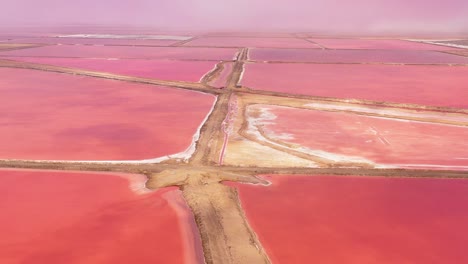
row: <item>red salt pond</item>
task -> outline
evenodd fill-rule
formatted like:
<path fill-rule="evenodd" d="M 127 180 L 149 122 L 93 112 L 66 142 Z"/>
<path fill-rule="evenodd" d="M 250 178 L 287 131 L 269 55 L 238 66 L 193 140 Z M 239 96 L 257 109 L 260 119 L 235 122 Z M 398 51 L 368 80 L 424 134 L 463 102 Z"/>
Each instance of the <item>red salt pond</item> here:
<path fill-rule="evenodd" d="M 284 38 L 246 37 L 201 37 L 193 40 L 183 45 L 186 46 L 197 46 L 220 47 L 255 47 L 278 48 L 321 48 L 313 43 L 307 41 L 303 39 L 293 38 Z"/>
<path fill-rule="evenodd" d="M 182 152 L 186 158 L 191 152 L 190 146 L 199 128 L 212 107 L 215 98 L 210 95 L 190 91 L 86 77 L 31 70 L 0 68 L 0 114 L 0 158 L 5 159 L 74 160 L 138 160 L 155 158 Z"/>
<path fill-rule="evenodd" d="M 118 58 L 123 59 L 127 58 L 136 59 L 164 59 L 197 60 L 233 60 L 239 49 L 231 48 L 208 48 L 176 47 L 152 47 L 116 46 L 101 46 L 79 45 L 53 45 L 27 49 L 0 52 L 0 56 L 16 56 L 39 57 L 57 57 L 80 58 Z"/>
<path fill-rule="evenodd" d="M 392 39 L 318 39 L 312 39 L 310 40 L 327 48 L 334 49 L 362 49 L 403 50 L 451 50 L 458 49 L 445 46 L 438 45 L 434 45 L 423 43 L 411 41 Z"/>
<path fill-rule="evenodd" d="M 211 61 L 188 61 L 166 60 L 148 60 L 126 59 L 111 60 L 105 59 L 88 59 L 66 58 L 14 57 L 3 57 L 6 59 L 24 62 L 28 62 L 42 64 L 64 67 L 82 69 L 131 76 L 156 79 L 195 82 L 199 82 L 204 75 L 213 69 L 216 63 Z"/>
<path fill-rule="evenodd" d="M 262 176 L 273 184 L 269 186 L 261 186 L 227 183 L 238 188 L 239 196 L 249 222 L 273 263 L 369 264 L 440 263 L 468 263 L 466 244 L 468 240 L 468 180 L 454 179 L 408 178 L 313 176 Z"/>
<path fill-rule="evenodd" d="M 90 38 L 52 37 L 38 37 L 34 38 L 15 38 L 14 41 L 15 43 L 52 44 L 69 44 L 92 45 L 120 45 L 151 46 L 169 46 L 176 43 L 181 42 L 178 40 L 148 39 L 133 39 L 103 38 Z"/>
<path fill-rule="evenodd" d="M 341 65 L 317 64 L 268 63 L 245 64 L 245 70 L 241 84 L 254 89 L 266 90 L 285 93 L 318 96 L 390 102 L 468 108 L 468 93 L 466 88 L 468 84 L 468 67 L 435 66 L 423 65 Z"/>
<path fill-rule="evenodd" d="M 385 63 L 408 64 L 468 64 L 468 58 L 436 51 L 418 50 L 330 50 L 308 49 L 252 49 L 249 53 L 249 58 L 254 61 L 271 61 L 294 62 L 329 63 Z"/>
<path fill-rule="evenodd" d="M 143 188 L 145 178 L 140 175 L 127 175 L 79 172 L 62 172 L 0 169 L 0 207 L 3 211 L 0 215 L 0 263 L 5 264 L 36 263 L 114 263 L 204 263 L 199 239 L 193 217 L 179 190 L 171 188 L 151 192 Z M 129 189 L 129 185 L 133 185 L 134 190 Z"/>
<path fill-rule="evenodd" d="M 255 120 L 257 126 L 262 127 L 265 134 L 270 138 L 289 143 L 296 144 L 306 148 L 300 149 L 296 147 L 295 149 L 333 161 L 345 162 L 349 161 L 364 162 L 371 162 L 399 167 L 411 167 L 442 168 L 446 167 L 468 169 L 468 127 L 448 125 L 365 116 L 341 112 L 330 112 L 274 106 L 257 105 L 249 108 L 249 111 L 257 109 L 263 113 L 261 117 Z"/>

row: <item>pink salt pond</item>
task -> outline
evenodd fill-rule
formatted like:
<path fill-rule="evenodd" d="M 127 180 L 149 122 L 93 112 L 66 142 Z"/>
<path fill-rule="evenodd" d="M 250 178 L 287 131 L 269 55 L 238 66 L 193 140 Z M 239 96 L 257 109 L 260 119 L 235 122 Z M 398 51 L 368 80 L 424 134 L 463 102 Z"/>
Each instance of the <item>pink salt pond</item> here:
<path fill-rule="evenodd" d="M 168 60 L 149 60 L 127 59 L 118 59 L 114 60 L 102 59 L 59 58 L 27 57 L 4 57 L 5 59 L 24 62 L 51 65 L 55 66 L 95 71 L 130 76 L 155 79 L 176 81 L 199 82 L 201 78 L 215 67 L 216 62 L 208 61 L 190 61 Z"/>
<path fill-rule="evenodd" d="M 376 63 L 399 64 L 468 64 L 468 58 L 466 57 L 434 51 L 422 50 L 331 50 L 309 49 L 252 49 L 249 53 L 250 60 L 255 61 L 293 62 L 328 63 Z"/>
<path fill-rule="evenodd" d="M 179 158 L 188 158 L 191 152 L 191 147 L 199 129 L 212 107 L 215 100 L 214 96 L 192 91 L 78 76 L 32 70 L 0 68 L 0 114 L 0 137 L 0 159 L 70 160 L 136 160 L 160 158 L 179 153 Z"/>
<path fill-rule="evenodd" d="M 262 37 L 214 37 L 203 37 L 195 39 L 183 45 L 186 46 L 196 46 L 219 47 L 249 47 L 272 48 L 321 48 L 313 43 L 307 41 L 303 39 L 295 38 L 289 37 L 291 38 L 279 37 L 274 38 Z"/>
<path fill-rule="evenodd" d="M 246 65 L 241 84 L 250 88 L 255 89 L 294 94 L 352 99 L 360 99 L 383 102 L 420 104 L 424 105 L 468 108 L 467 98 L 468 94 L 466 89 L 468 82 L 468 67 L 461 67 L 422 65 L 351 65 L 272 63 L 250 63 Z"/>
<path fill-rule="evenodd" d="M 110 263 L 117 264 L 140 263 L 204 263 L 201 249 L 201 245 L 193 218 L 179 190 L 170 188 L 149 192 L 142 188 L 145 178 L 140 175 L 128 175 L 104 173 L 19 170 L 0 169 L 0 207 L 3 211 L 0 215 L 0 263 L 9 264 L 38 263 L 80 263 L 97 264 Z"/>
<path fill-rule="evenodd" d="M 254 120 L 256 125 L 262 127 L 263 131 L 267 138 L 304 147 L 303 152 L 335 162 L 369 162 L 382 165 L 388 165 L 399 167 L 451 169 L 468 169 L 468 128 L 464 126 L 449 125 L 365 116 L 341 112 L 330 112 L 282 107 L 257 105 L 250 107 L 249 111 L 258 110 L 270 118 Z"/>
<path fill-rule="evenodd" d="M 277 32 L 244 32 L 246 31 L 236 32 L 231 31 L 229 32 L 209 32 L 204 35 L 207 37 L 234 37 L 245 38 L 249 37 L 256 38 L 291 38 L 295 37 L 295 34 L 288 33 L 284 32 L 283 33 Z"/>
<path fill-rule="evenodd" d="M 132 59 L 168 59 L 191 60 L 212 60 L 216 61 L 223 60 L 233 60 L 239 49 L 231 48 L 207 48 L 175 47 L 157 47 L 113 46 L 100 46 L 78 45 L 52 45 L 33 48 L 0 52 L 0 56 L 15 56 L 38 57 L 56 57 L 81 58 Z"/>
<path fill-rule="evenodd" d="M 385 264 L 418 263 L 468 263 L 468 256 L 465 249 L 468 238 L 468 180 L 456 179 L 363 177 L 346 176 L 269 176 L 261 176 L 270 181 L 272 186 L 227 183 L 237 188 L 242 206 L 249 222 L 267 253 L 272 263 Z"/>
<path fill-rule="evenodd" d="M 310 39 L 310 40 L 323 46 L 330 49 L 370 49 L 393 50 L 453 50 L 458 49 L 445 46 L 428 44 L 414 41 L 401 40 L 395 39 L 334 39 L 318 38 Z"/>
<path fill-rule="evenodd" d="M 15 38 L 14 41 L 16 43 L 49 44 L 64 44 L 71 45 L 75 44 L 82 45 L 111 45 L 146 46 L 169 46 L 177 43 L 181 41 L 175 40 L 147 39 L 136 39 L 100 38 L 73 38 L 69 37 L 65 38 L 61 37 L 38 37 L 34 38 Z"/>

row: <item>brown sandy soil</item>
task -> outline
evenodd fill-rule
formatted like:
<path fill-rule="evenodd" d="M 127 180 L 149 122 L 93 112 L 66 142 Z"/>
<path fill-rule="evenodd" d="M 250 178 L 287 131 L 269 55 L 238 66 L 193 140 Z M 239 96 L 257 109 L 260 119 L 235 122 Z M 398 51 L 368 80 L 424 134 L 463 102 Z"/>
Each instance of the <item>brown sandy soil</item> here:
<path fill-rule="evenodd" d="M 18 44 L 4 43 L 0 43 L 0 52 L 3 51 L 12 50 L 21 49 L 30 48 L 39 47 L 42 45 L 32 44 Z"/>
<path fill-rule="evenodd" d="M 206 263 L 270 263 L 269 259 L 245 217 L 235 190 L 222 184 L 223 181 L 233 181 L 254 184 L 268 184 L 254 176 L 260 174 L 341 175 L 407 177 L 468 178 L 468 171 L 443 171 L 400 169 L 377 169 L 368 164 L 343 163 L 338 164 L 322 158 L 293 151 L 289 145 L 279 142 L 273 145 L 260 140 L 247 132 L 249 118 L 254 119 L 259 114 L 254 111 L 249 111 L 249 106 L 262 104 L 328 111 L 344 111 L 360 115 L 385 117 L 409 120 L 464 126 L 468 125 L 468 109 L 462 109 L 386 103 L 368 101 L 293 95 L 253 90 L 238 86 L 247 57 L 248 49 L 242 49 L 234 63 L 232 72 L 227 79 L 226 89 L 215 89 L 207 84 L 218 78 L 225 62 L 220 62 L 214 70 L 204 76 L 201 83 L 176 82 L 132 77 L 37 64 L 0 60 L 0 67 L 24 68 L 73 74 L 124 81 L 166 86 L 199 91 L 217 95 L 217 101 L 210 116 L 202 127 L 199 139 L 196 143 L 196 150 L 187 164 L 173 159 L 162 163 L 148 164 L 144 163 L 136 164 L 49 162 L 41 162 L 18 160 L 0 160 L 0 168 L 26 168 L 42 170 L 107 171 L 145 174 L 148 178 L 147 187 L 153 189 L 169 186 L 179 186 L 188 204 L 193 211 L 202 241 Z M 225 134 L 223 127 L 227 114 L 232 114 L 231 121 L 232 134 L 228 136 L 227 150 L 223 165 L 217 164 L 224 147 Z M 235 96 L 237 110 L 234 114 L 229 112 L 231 96 Z M 305 38 L 308 34 L 297 34 L 297 38 Z M 258 132 L 262 135 L 262 127 L 257 127 Z M 178 42 L 176 46 L 182 45 L 186 42 Z"/>
<path fill-rule="evenodd" d="M 466 50 L 459 50 L 446 52 L 448 53 L 461 56 L 465 56 L 468 57 L 468 49 Z"/>
<path fill-rule="evenodd" d="M 199 141 L 196 143 L 197 147 L 197 151 L 193 155 L 191 159 L 191 164 L 212 164 L 216 157 L 214 157 L 213 150 L 219 149 L 222 144 L 222 141 L 218 140 L 222 135 L 220 128 L 225 116 L 227 113 L 227 105 L 229 101 L 230 93 L 224 93 L 219 95 L 216 102 L 212 114 L 208 118 L 207 122 L 202 126 Z"/>
<path fill-rule="evenodd" d="M 221 184 L 209 184 L 201 183 L 204 185 L 189 185 L 183 189 L 183 194 L 195 217 L 201 235 L 205 256 L 206 263 L 268 263 L 270 262 L 254 233 L 249 226 L 241 208 L 237 193 L 235 189 Z"/>
<path fill-rule="evenodd" d="M 228 108 L 229 100 L 233 90 L 235 89 L 239 81 L 243 67 L 243 61 L 247 55 L 247 49 L 243 49 L 239 54 L 236 62 L 233 67 L 233 71 L 228 78 L 225 90 L 222 90 L 224 94 L 219 95 L 212 113 L 205 124 L 202 126 L 200 138 L 197 143 L 197 150 L 191 158 L 191 162 L 194 164 L 216 164 L 220 149 L 222 147 L 224 135 L 220 129 L 225 118 L 228 112 Z"/>
<path fill-rule="evenodd" d="M 164 171 L 181 169 L 182 170 L 190 171 L 194 170 L 198 171 L 217 172 L 223 171 L 223 174 L 230 173 L 243 176 L 242 182 L 251 182 L 245 179 L 256 175 L 261 174 L 316 175 L 330 175 L 345 176 L 349 175 L 360 176 L 412 177 L 429 178 L 468 178 L 468 171 L 442 170 L 389 169 L 373 168 L 318 168 L 296 167 L 283 166 L 271 167 L 258 166 L 246 167 L 227 165 L 219 166 L 193 165 L 185 163 L 169 164 L 121 164 L 99 163 L 92 163 L 78 162 L 74 163 L 64 162 L 49 162 L 14 160 L 0 160 L 0 168 L 20 168 L 42 170 L 84 171 L 89 172 L 93 171 L 98 172 L 116 172 L 146 175 L 149 179 L 148 184 L 152 184 L 153 178 L 158 174 Z M 184 183 L 179 185 L 178 180 L 174 184 L 171 179 L 166 181 L 170 184 L 160 184 L 158 183 L 150 188 L 157 188 L 161 186 L 177 186 L 184 185 L 186 181 L 180 181 Z M 228 178 L 222 178 L 223 180 L 236 181 L 241 181 L 230 177 Z M 255 183 L 258 179 L 252 182 Z M 177 177 L 175 179 L 181 178 Z"/>

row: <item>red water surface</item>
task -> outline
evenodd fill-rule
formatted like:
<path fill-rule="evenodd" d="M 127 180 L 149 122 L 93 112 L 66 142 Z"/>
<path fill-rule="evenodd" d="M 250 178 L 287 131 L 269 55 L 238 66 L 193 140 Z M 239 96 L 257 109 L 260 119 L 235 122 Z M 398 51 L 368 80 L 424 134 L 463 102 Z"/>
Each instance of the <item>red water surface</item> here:
<path fill-rule="evenodd" d="M 242 85 L 255 89 L 295 94 L 366 100 L 441 106 L 468 108 L 468 67 L 437 66 L 429 65 L 350 65 L 316 64 L 273 63 L 263 64 L 249 64 L 245 65 L 245 70 L 242 81 Z"/>
<path fill-rule="evenodd" d="M 380 164 L 404 165 L 408 164 L 425 165 L 454 166 L 468 167 L 468 127 L 404 121 L 386 118 L 370 117 L 340 112 L 329 112 L 283 107 L 268 106 L 268 111 L 277 117 L 273 120 L 259 123 L 263 128 L 266 134 L 272 136 L 286 134 L 290 134 L 290 138 L 281 140 L 301 145 L 313 150 L 321 150 L 331 153 L 364 158 Z"/>
<path fill-rule="evenodd" d="M 0 169 L 0 207 L 3 211 L 0 215 L 0 264 L 10 264 L 47 263 L 51 264 L 68 263 L 110 264 L 147 263 L 204 263 L 200 248 L 200 240 L 197 235 L 193 218 L 179 190 L 170 188 L 144 194 L 137 194 L 130 190 L 128 180 L 121 176 L 98 173 L 85 173 L 20 170 L 8 170 Z"/>
<path fill-rule="evenodd" d="M 451 50 L 458 49 L 445 46 L 428 44 L 417 42 L 393 39 L 320 39 L 311 39 L 311 41 L 315 42 L 327 48 L 334 49 L 367 49 L 400 50 Z"/>
<path fill-rule="evenodd" d="M 5 59 L 18 61 L 52 65 L 57 66 L 81 69 L 139 77 L 166 80 L 172 80 L 194 82 L 199 82 L 203 76 L 214 68 L 216 62 L 208 61 L 189 61 L 167 60 L 148 60 L 126 59 L 111 60 L 105 59 L 90 59 L 68 58 L 52 58 L 30 57 L 5 57 Z"/>
<path fill-rule="evenodd" d="M 332 63 L 390 63 L 413 64 L 468 64 L 468 58 L 436 51 L 418 50 L 330 50 L 308 49 L 252 49 L 249 53 L 249 59 L 256 61 L 273 61 L 296 62 Z"/>
<path fill-rule="evenodd" d="M 0 114 L 0 158 L 9 159 L 74 160 L 134 160 L 160 157 L 184 151 L 191 145 L 193 136 L 211 109 L 215 99 L 213 96 L 196 92 L 139 84 L 32 70 L 0 68 Z"/>
<path fill-rule="evenodd" d="M 52 45 L 34 48 L 1 52 L 0 56 L 19 56 L 42 57 L 62 57 L 85 58 L 117 58 L 148 59 L 170 59 L 217 60 L 233 60 L 239 49 L 231 48 L 208 48 L 176 47 L 154 47 L 114 46 L 101 46 L 79 45 Z"/>
<path fill-rule="evenodd" d="M 285 176 L 263 176 L 272 183 L 269 187 L 228 183 L 238 188 L 239 196 L 249 222 L 273 263 L 368 264 L 413 264 L 468 263 L 466 244 L 468 240 L 468 180 L 445 179 L 383 178 L 385 177 Z"/>
<path fill-rule="evenodd" d="M 177 40 L 170 40 L 148 39 L 119 39 L 111 38 L 107 39 L 103 38 L 83 38 L 59 37 L 38 37 L 34 38 L 15 38 L 14 43 L 22 43 L 55 44 L 64 44 L 99 45 L 119 45 L 152 46 L 169 46 L 181 41 Z"/>
<path fill-rule="evenodd" d="M 302 39 L 294 38 L 286 38 L 244 37 L 201 37 L 193 40 L 183 45 L 186 46 L 197 46 L 220 47 L 249 47 L 282 48 L 320 48 L 320 47 L 312 43 Z"/>

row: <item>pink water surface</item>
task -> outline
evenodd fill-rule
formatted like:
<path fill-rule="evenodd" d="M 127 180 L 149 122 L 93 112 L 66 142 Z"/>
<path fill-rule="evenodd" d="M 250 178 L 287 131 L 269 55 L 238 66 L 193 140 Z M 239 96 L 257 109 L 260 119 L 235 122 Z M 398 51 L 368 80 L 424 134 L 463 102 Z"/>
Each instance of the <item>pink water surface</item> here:
<path fill-rule="evenodd" d="M 250 64 L 245 65 L 245 70 L 242 81 L 242 85 L 255 89 L 295 94 L 366 100 L 441 106 L 468 108 L 468 67 L 463 66 L 457 67 L 445 66 L 411 65 L 347 65 L 313 64 L 275 63 L 261 64 Z"/>
<path fill-rule="evenodd" d="M 0 56 L 18 56 L 41 57 L 65 57 L 88 58 L 117 58 L 148 59 L 170 59 L 217 60 L 232 60 L 236 55 L 239 49 L 231 48 L 208 48 L 176 47 L 154 47 L 114 46 L 101 46 L 79 45 L 53 45 L 34 48 L 1 52 Z"/>
<path fill-rule="evenodd" d="M 91 264 L 164 263 L 204 263 L 199 239 L 193 218 L 179 190 L 170 188 L 138 195 L 129 188 L 129 181 L 125 178 L 133 178 L 139 175 L 129 175 L 123 176 L 99 173 L 20 170 L 10 170 L 0 169 L 0 207 L 3 211 L 0 215 L 0 264 L 15 264 L 44 263 L 55 264 L 68 263 L 72 264 L 85 263 Z"/>
<path fill-rule="evenodd" d="M 105 59 L 91 59 L 69 58 L 54 58 L 32 57 L 3 57 L 6 59 L 18 61 L 52 65 L 57 66 L 82 69 L 103 72 L 132 76 L 165 80 L 174 80 L 179 81 L 198 82 L 207 73 L 213 69 L 216 63 L 211 61 L 188 61 L 166 60 L 148 60 L 126 59 L 111 60 Z"/>
<path fill-rule="evenodd" d="M 252 49 L 249 53 L 249 59 L 256 61 L 272 61 L 295 62 L 331 63 L 385 63 L 408 64 L 468 64 L 468 58 L 436 51 L 418 50 L 330 50 L 308 49 Z"/>
<path fill-rule="evenodd" d="M 415 122 L 401 121 L 393 119 L 362 116 L 354 114 L 339 112 L 330 112 L 270 106 L 262 106 L 267 108 L 269 112 L 277 117 L 273 120 L 257 123 L 262 126 L 266 134 L 272 137 L 285 134 L 290 136 L 281 141 L 298 144 L 313 150 L 322 150 L 330 153 L 363 158 L 381 164 L 390 164 L 395 166 L 411 164 L 421 165 L 456 166 L 468 167 L 468 127 Z"/>
<path fill-rule="evenodd" d="M 22 43 L 55 44 L 64 44 L 99 45 L 118 45 L 153 46 L 169 46 L 180 41 L 178 40 L 170 40 L 148 39 L 134 39 L 98 38 L 83 38 L 59 37 L 38 37 L 36 38 L 15 38 L 14 41 L 16 43 Z"/>
<path fill-rule="evenodd" d="M 368 264 L 413 264 L 468 263 L 468 256 L 465 249 L 468 238 L 468 180 L 454 179 L 360 177 L 269 175 L 262 177 L 273 183 L 269 187 L 229 183 L 229 185 L 237 187 L 241 202 L 249 222 L 273 263 Z"/>
<path fill-rule="evenodd" d="M 254 38 L 290 38 L 294 37 L 295 33 L 279 32 L 263 32 L 241 31 L 237 31 L 239 32 L 234 31 L 218 32 L 214 31 L 216 32 L 208 32 L 204 34 L 204 36 L 211 37 L 234 37 L 245 38 L 249 37 Z"/>
<path fill-rule="evenodd" d="M 194 135 L 211 109 L 215 98 L 210 95 L 190 91 L 87 77 L 31 70 L 0 68 L 0 114 L 0 158 L 9 159 L 74 160 L 128 160 L 156 158 L 185 151 L 190 145 Z"/>
<path fill-rule="evenodd" d="M 229 62 L 224 64 L 223 69 L 219 75 L 212 81 L 208 84 L 210 85 L 217 88 L 224 88 L 226 85 L 229 77 L 232 72 L 232 70 L 234 63 Z"/>
<path fill-rule="evenodd" d="M 193 40 L 183 45 L 186 46 L 197 46 L 220 47 L 251 47 L 274 48 L 320 48 L 320 47 L 312 43 L 302 39 L 294 38 L 282 38 L 248 37 L 201 37 Z"/>
<path fill-rule="evenodd" d="M 316 38 L 310 40 L 331 49 L 372 49 L 395 50 L 453 50 L 458 48 L 453 48 L 445 46 L 427 44 L 403 40 L 391 39 L 328 39 Z"/>

